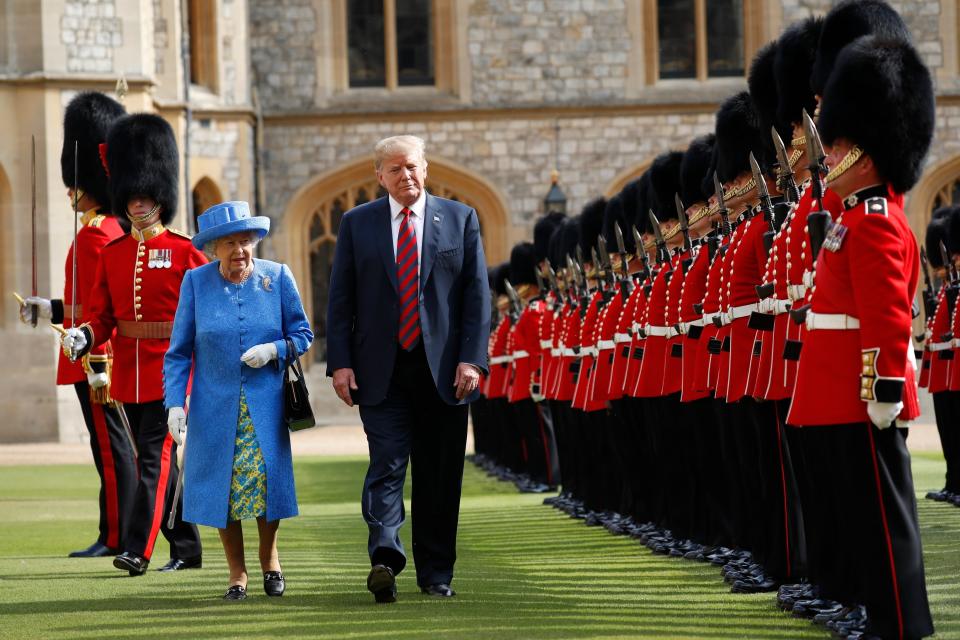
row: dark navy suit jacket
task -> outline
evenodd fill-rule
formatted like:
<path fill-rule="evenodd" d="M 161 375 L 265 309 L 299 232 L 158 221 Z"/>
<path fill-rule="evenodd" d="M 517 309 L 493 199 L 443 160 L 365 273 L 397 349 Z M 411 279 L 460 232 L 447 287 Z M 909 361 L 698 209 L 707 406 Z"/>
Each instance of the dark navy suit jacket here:
<path fill-rule="evenodd" d="M 384 197 L 352 209 L 343 216 L 338 234 L 330 283 L 327 316 L 327 375 L 340 368 L 353 368 L 358 388 L 352 395 L 357 405 L 376 405 L 386 397 L 398 346 L 399 295 L 388 198 Z M 480 393 L 476 391 L 460 402 L 455 398 L 453 385 L 457 364 L 463 362 L 475 365 L 486 373 L 490 310 L 490 296 L 478 219 L 475 210 L 461 203 L 426 194 L 420 263 L 420 318 L 424 348 L 439 395 L 448 405 L 473 401 Z"/>

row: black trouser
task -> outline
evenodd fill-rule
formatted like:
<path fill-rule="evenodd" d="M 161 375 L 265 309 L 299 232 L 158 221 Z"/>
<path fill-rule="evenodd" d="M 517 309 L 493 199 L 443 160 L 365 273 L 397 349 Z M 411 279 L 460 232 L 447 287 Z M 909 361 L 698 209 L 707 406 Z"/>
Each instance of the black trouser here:
<path fill-rule="evenodd" d="M 881 430 L 868 423 L 805 427 L 806 461 L 819 491 L 811 503 L 812 509 L 822 511 L 817 521 L 824 529 L 823 534 L 837 550 L 832 559 L 842 577 L 830 572 L 827 586 L 828 596 L 846 603 L 861 603 L 866 606 L 868 619 L 867 633 L 885 638 L 920 638 L 934 633 L 927 597 L 920 536 L 909 454 L 905 445 L 906 431 L 892 427 Z"/>
<path fill-rule="evenodd" d="M 718 511 L 723 503 L 722 486 L 716 480 L 722 472 L 719 450 L 719 433 L 709 397 L 682 404 L 682 410 L 686 417 L 687 428 L 686 435 L 689 453 L 687 462 L 691 485 L 690 507 L 694 510 L 691 518 L 692 536 L 697 542 L 713 546 L 725 542 L 720 534 L 718 524 L 720 517 Z"/>
<path fill-rule="evenodd" d="M 137 470 L 135 457 L 130 441 L 115 406 L 93 403 L 90 399 L 90 389 L 87 381 L 74 383 L 89 436 L 89 443 L 100 481 L 99 502 L 99 533 L 97 541 L 111 549 L 121 549 L 124 544 L 137 485 Z"/>
<path fill-rule="evenodd" d="M 201 544 L 196 525 L 182 521 L 182 504 L 177 504 L 175 521 L 172 529 L 167 527 L 168 516 L 172 503 L 179 474 L 176 451 L 177 447 L 168 431 L 163 401 L 123 405 L 137 443 L 139 476 L 130 524 L 124 550 L 141 556 L 149 560 L 152 556 L 157 535 L 161 531 L 170 544 L 171 558 L 190 558 L 201 555 Z"/>
<path fill-rule="evenodd" d="M 528 398 L 509 404 L 512 428 L 515 433 L 517 453 L 522 456 L 522 465 L 515 470 L 527 473 L 534 481 L 545 484 L 556 484 L 551 481 L 553 475 L 551 465 L 552 434 L 548 433 L 549 424 L 545 422 L 538 405 Z"/>
<path fill-rule="evenodd" d="M 421 587 L 451 582 L 456 558 L 456 542 L 467 427 L 467 405 L 447 405 L 437 392 L 421 343 L 410 352 L 399 350 L 386 397 L 379 404 L 360 406 L 360 414 L 368 441 L 370 461 L 363 488 L 362 512 L 369 529 L 368 548 L 371 564 L 386 564 L 397 574 L 406 566 L 406 554 L 400 541 L 399 531 L 404 521 L 403 489 L 408 459 L 412 465 L 412 527 L 413 553 L 418 583 Z"/>
<path fill-rule="evenodd" d="M 630 485 L 633 502 L 631 514 L 638 523 L 654 522 L 653 503 L 651 496 L 652 487 L 657 480 L 655 476 L 647 437 L 648 419 L 645 405 L 646 399 L 624 396 L 623 407 L 627 422 L 625 435 L 632 462 L 628 472 L 628 481 Z"/>
<path fill-rule="evenodd" d="M 749 549 L 751 545 L 749 530 L 749 505 L 745 503 L 742 479 L 742 466 L 749 463 L 742 459 L 741 452 L 738 442 L 743 425 L 742 412 L 739 404 L 728 404 L 724 399 L 717 398 L 713 399 L 714 413 L 719 425 L 719 446 L 718 450 L 722 472 L 717 479 L 724 493 L 721 526 L 727 533 L 723 536 L 729 540 L 728 544 L 743 549 Z"/>
<path fill-rule="evenodd" d="M 578 481 L 575 452 L 575 448 L 571 444 L 572 433 L 570 404 L 568 401 L 550 400 L 549 405 L 552 418 L 556 441 L 557 453 L 563 492 L 576 497 L 578 492 Z"/>
<path fill-rule="evenodd" d="M 932 394 L 936 423 L 946 464 L 946 476 L 944 490 L 954 493 L 960 493 L 960 426 L 957 422 L 960 417 L 960 392 L 952 391 L 940 391 Z"/>
<path fill-rule="evenodd" d="M 474 444 L 474 450 L 476 454 L 491 457 L 491 451 L 488 438 L 488 401 L 485 396 L 481 396 L 475 402 L 471 403 L 469 412 L 470 412 Z"/>

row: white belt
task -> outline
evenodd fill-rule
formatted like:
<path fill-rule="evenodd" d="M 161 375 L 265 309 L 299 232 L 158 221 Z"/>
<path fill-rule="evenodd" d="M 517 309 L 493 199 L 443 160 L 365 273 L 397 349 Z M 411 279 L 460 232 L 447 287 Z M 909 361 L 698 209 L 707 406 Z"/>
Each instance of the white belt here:
<path fill-rule="evenodd" d="M 670 333 L 672 332 L 672 328 L 664 326 L 657 326 L 647 325 L 644 329 L 647 336 L 670 337 Z"/>
<path fill-rule="evenodd" d="M 728 322 L 741 318 L 747 317 L 751 315 L 751 313 L 758 310 L 758 303 L 750 303 L 750 304 L 731 307 L 727 312 L 726 317 L 729 318 Z"/>
<path fill-rule="evenodd" d="M 574 357 L 578 354 L 571 348 L 565 348 L 561 350 L 564 357 Z"/>
<path fill-rule="evenodd" d="M 679 323 L 680 330 L 680 334 L 687 335 L 691 327 L 704 327 L 704 322 L 703 318 L 688 322 L 683 322 Z"/>
<path fill-rule="evenodd" d="M 928 350 L 932 352 L 941 351 L 947 350 L 953 348 L 955 342 L 960 342 L 960 340 L 954 338 L 954 340 L 945 342 L 941 342 L 929 343 L 927 346 Z"/>
<path fill-rule="evenodd" d="M 715 312 L 713 313 L 705 313 L 702 318 L 702 321 L 705 326 L 713 323 L 714 318 L 719 318 L 723 319 L 724 315 L 723 312 Z"/>
<path fill-rule="evenodd" d="M 780 315 L 789 311 L 792 307 L 792 301 L 774 298 L 770 301 L 772 301 L 771 311 L 776 315 Z"/>
<path fill-rule="evenodd" d="M 619 344 L 620 343 L 626 343 L 631 342 L 631 338 L 630 334 L 626 333 L 616 333 L 614 336 L 614 342 Z"/>
<path fill-rule="evenodd" d="M 598 352 L 596 347 L 582 347 L 579 354 L 581 357 L 588 356 L 596 356 Z"/>
<path fill-rule="evenodd" d="M 550 351 L 551 356 L 555 357 L 560 356 L 562 355 L 563 349 L 559 348 L 551 348 Z"/>
<path fill-rule="evenodd" d="M 792 284 L 787 286 L 787 294 L 789 299 L 793 301 L 800 300 L 804 299 L 806 294 L 807 286 L 803 284 L 798 285 L 796 284 Z"/>
<path fill-rule="evenodd" d="M 526 351 L 520 350 L 521 351 L 516 351 L 511 355 L 515 359 L 520 359 L 524 358 L 529 357 L 530 354 Z"/>
<path fill-rule="evenodd" d="M 852 316 L 845 314 L 831 314 L 815 313 L 809 310 L 806 315 L 806 326 L 808 330 L 848 330 L 859 329 L 860 325 L 859 320 Z"/>
<path fill-rule="evenodd" d="M 540 341 L 540 348 L 543 349 L 550 349 L 554 346 L 552 340 L 543 339 L 541 340 Z"/>
<path fill-rule="evenodd" d="M 950 342 L 952 342 L 952 346 L 956 348 L 959 347 L 960 347 L 960 338 L 955 338 Z"/>
<path fill-rule="evenodd" d="M 599 350 L 611 349 L 615 348 L 615 340 L 600 340 L 597 345 Z"/>
<path fill-rule="evenodd" d="M 642 329 L 642 327 L 638 322 L 634 322 L 631 327 L 634 334 L 635 334 Z"/>
<path fill-rule="evenodd" d="M 802 279 L 803 285 L 809 288 L 813 286 L 814 276 L 813 271 L 808 270 L 803 273 Z"/>
<path fill-rule="evenodd" d="M 500 364 L 507 362 L 510 362 L 511 359 L 510 356 L 496 356 L 491 358 L 490 359 L 489 364 L 493 365 Z"/>

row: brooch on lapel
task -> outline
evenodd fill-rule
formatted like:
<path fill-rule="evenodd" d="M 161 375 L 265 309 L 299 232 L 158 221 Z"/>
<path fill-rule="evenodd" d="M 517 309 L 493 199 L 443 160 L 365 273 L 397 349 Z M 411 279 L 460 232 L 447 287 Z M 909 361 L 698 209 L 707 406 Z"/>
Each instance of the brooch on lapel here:
<path fill-rule="evenodd" d="M 263 276 L 261 281 L 261 285 L 264 290 L 268 292 L 272 292 L 272 279 L 268 276 Z"/>

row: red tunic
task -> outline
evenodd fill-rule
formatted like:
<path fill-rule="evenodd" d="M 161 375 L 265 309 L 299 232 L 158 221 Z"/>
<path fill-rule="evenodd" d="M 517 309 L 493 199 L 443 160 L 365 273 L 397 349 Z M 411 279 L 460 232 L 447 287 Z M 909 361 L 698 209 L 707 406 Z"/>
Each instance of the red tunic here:
<path fill-rule="evenodd" d="M 949 378 L 948 389 L 951 391 L 960 391 L 960 366 L 957 365 L 957 359 L 960 355 L 958 347 L 960 343 L 956 336 L 960 335 L 960 313 L 957 308 L 957 301 L 955 300 L 950 321 L 950 330 L 954 336 L 950 342 L 951 347 L 948 352 L 953 356 L 946 356 L 948 359 Z M 943 306 L 948 306 L 946 293 L 943 300 Z M 941 356 L 947 352 L 946 348 L 945 350 L 935 354 Z M 934 338 L 938 338 L 935 333 Z"/>
<path fill-rule="evenodd" d="M 918 387 L 925 388 L 929 387 L 930 376 L 933 358 L 935 352 L 930 349 L 935 340 L 932 331 L 936 310 L 933 315 L 926 317 L 922 356 L 920 367 L 920 373 Z M 943 286 L 938 290 L 935 311 L 943 301 L 946 290 L 947 289 Z"/>
<path fill-rule="evenodd" d="M 576 377 L 576 369 L 573 364 L 578 361 L 577 353 L 580 347 L 580 334 L 581 318 L 579 306 L 570 305 L 563 318 L 563 326 L 561 334 L 561 355 L 557 375 L 558 380 L 556 395 L 556 399 L 562 401 L 569 401 L 573 399 Z"/>
<path fill-rule="evenodd" d="M 579 367 L 576 377 L 575 388 L 571 407 L 586 411 L 596 410 L 588 406 L 589 392 L 591 376 L 596 362 L 596 335 L 599 324 L 599 318 L 603 295 L 598 289 L 592 294 L 580 328 L 580 349 L 577 355 L 579 359 Z"/>
<path fill-rule="evenodd" d="M 755 287 L 762 283 L 762 270 L 766 262 L 767 254 L 763 238 L 770 226 L 759 213 L 742 224 L 741 240 L 734 248 L 730 258 L 727 284 L 729 313 L 740 317 L 730 317 L 730 350 L 728 358 L 727 386 L 725 396 L 728 403 L 736 402 L 752 391 L 754 378 L 757 374 L 757 368 L 754 362 L 759 360 L 753 356 L 757 331 L 748 326 L 751 312 L 758 310 L 759 298 Z"/>
<path fill-rule="evenodd" d="M 509 402 L 517 402 L 531 397 L 531 387 L 534 370 L 538 367 L 537 360 L 540 352 L 539 329 L 545 310 L 545 305 L 542 300 L 534 299 L 526 306 L 520 316 L 517 323 L 511 331 L 511 350 L 512 362 L 511 383 L 508 395 Z"/>
<path fill-rule="evenodd" d="M 147 230 L 145 240 L 128 233 L 103 247 L 97 269 L 95 283 L 90 293 L 90 311 L 84 315 L 93 334 L 93 345 L 98 346 L 109 340 L 116 328 L 117 332 L 113 342 L 114 362 L 111 396 L 123 403 L 144 403 L 163 399 L 163 360 L 169 345 L 169 330 L 166 337 L 144 338 L 127 336 L 119 323 L 128 322 L 139 330 L 141 323 L 173 322 L 177 307 L 182 280 L 186 271 L 208 262 L 203 254 L 194 248 L 189 237 L 162 228 L 157 235 L 151 235 L 151 230 Z M 150 261 L 155 254 L 162 258 L 163 264 L 151 268 Z"/>
<path fill-rule="evenodd" d="M 555 297 L 550 293 L 542 303 L 542 312 L 537 315 L 537 349 L 533 356 L 533 370 L 531 374 L 531 393 L 537 401 L 544 399 L 547 393 L 547 377 L 552 358 L 551 354 L 553 330 L 553 325 Z"/>
<path fill-rule="evenodd" d="M 663 263 L 654 281 L 642 326 L 646 336 L 639 372 L 632 394 L 636 397 L 658 397 L 662 395 L 664 369 L 668 337 L 665 333 L 669 329 L 666 325 L 666 304 L 668 284 L 680 262 L 675 256 L 669 265 Z"/>
<path fill-rule="evenodd" d="M 816 314 L 845 314 L 859 320 L 859 328 L 835 330 L 813 329 L 808 332 L 801 356 L 797 380 L 788 422 L 800 426 L 867 422 L 866 400 L 894 402 L 901 398 L 905 406 L 899 419 L 912 420 L 919 415 L 911 340 L 912 302 L 919 275 L 919 261 L 917 245 L 897 198 L 861 197 L 856 206 L 843 212 L 836 221 L 848 228 L 840 248 L 835 251 L 821 249 L 816 266 L 816 289 L 812 297 L 812 312 Z"/>
<path fill-rule="evenodd" d="M 617 348 L 615 339 L 624 304 L 623 294 L 618 290 L 610 299 L 603 308 L 599 319 L 596 344 L 598 350 L 597 363 L 593 371 L 590 383 L 588 405 L 592 407 L 606 407 L 606 401 L 610 399 L 610 382 L 612 377 Z"/>
<path fill-rule="evenodd" d="M 80 307 L 76 317 L 77 327 L 84 322 L 84 313 L 88 310 L 90 291 L 93 286 L 100 254 L 104 246 L 113 240 L 123 235 L 123 231 L 114 217 L 109 215 L 98 215 L 97 210 L 93 209 L 83 214 L 80 221 L 82 225 L 77 234 L 75 242 L 71 246 L 66 257 L 63 303 L 69 307 L 63 312 L 62 325 L 65 329 L 72 327 L 69 306 L 75 302 L 72 289 L 73 277 L 73 251 L 77 250 L 77 294 L 76 302 Z M 87 380 L 81 360 L 71 362 L 61 351 L 59 356 L 56 384 L 61 385 L 70 385 Z M 105 343 L 90 350 L 89 355 L 102 355 L 108 351 L 110 343 Z"/>
<path fill-rule="evenodd" d="M 631 332 L 631 338 L 628 355 L 629 359 L 623 381 L 623 394 L 634 396 L 642 365 L 646 339 L 639 334 L 646 317 L 646 312 L 652 294 L 653 282 L 648 278 L 639 288 L 641 293 L 637 296 L 636 304 L 629 319 Z"/>
<path fill-rule="evenodd" d="M 607 395 L 610 400 L 621 399 L 624 394 L 625 379 L 628 367 L 631 361 L 631 333 L 638 306 L 645 297 L 642 284 L 634 279 L 634 290 L 623 304 L 618 316 L 613 340 L 615 344 L 613 365 L 608 387 Z"/>
<path fill-rule="evenodd" d="M 506 397 L 508 376 L 510 369 L 507 348 L 507 343 L 512 323 L 508 314 L 503 314 L 497 326 L 491 334 L 489 351 L 490 357 L 489 369 L 490 374 L 487 380 L 485 394 L 488 399 L 502 398 Z"/>
<path fill-rule="evenodd" d="M 720 353 L 711 357 L 711 378 L 716 398 L 726 398 L 729 373 L 731 326 L 727 314 L 730 309 L 730 300 L 731 286 L 730 273 L 733 261 L 746 230 L 748 221 L 744 220 L 739 223 L 731 235 L 730 243 L 722 259 L 720 273 L 719 307 L 724 313 L 724 325 L 718 329 L 715 337 L 723 346 Z"/>
<path fill-rule="evenodd" d="M 696 248 L 688 252 L 681 252 L 676 261 L 676 267 L 667 288 L 666 299 L 666 306 L 664 320 L 666 326 L 670 328 L 670 334 L 667 340 L 661 395 L 668 395 L 681 392 L 682 383 L 682 352 L 684 337 L 677 329 L 680 322 L 680 301 L 684 288 L 686 273 L 683 264 L 689 269 L 696 254 Z"/>
<path fill-rule="evenodd" d="M 947 301 L 947 285 L 943 285 L 938 299 L 938 305 L 930 326 L 930 338 L 927 342 L 927 349 L 931 352 L 928 387 L 929 393 L 937 393 L 947 390 L 951 387 L 952 375 L 952 370 L 958 368 L 953 365 L 953 356 L 952 345 L 949 340 L 944 340 L 945 334 L 951 331 L 952 318 L 950 316 L 949 305 Z"/>
<path fill-rule="evenodd" d="M 706 341 L 702 336 L 704 329 L 702 314 L 696 312 L 694 305 L 702 303 L 706 292 L 707 277 L 710 267 L 710 257 L 707 245 L 701 245 L 691 266 L 685 276 L 678 307 L 683 339 L 682 350 L 681 399 L 684 403 L 704 398 L 709 395 L 705 384 L 698 386 L 697 381 L 698 360 L 706 358 Z"/>
<path fill-rule="evenodd" d="M 571 306 L 567 301 L 557 310 L 553 312 L 552 316 L 547 316 L 550 326 L 551 343 L 548 367 L 545 373 L 545 395 L 547 399 L 556 400 L 559 388 L 560 376 L 560 370 L 562 366 L 562 338 L 566 315 Z"/>

